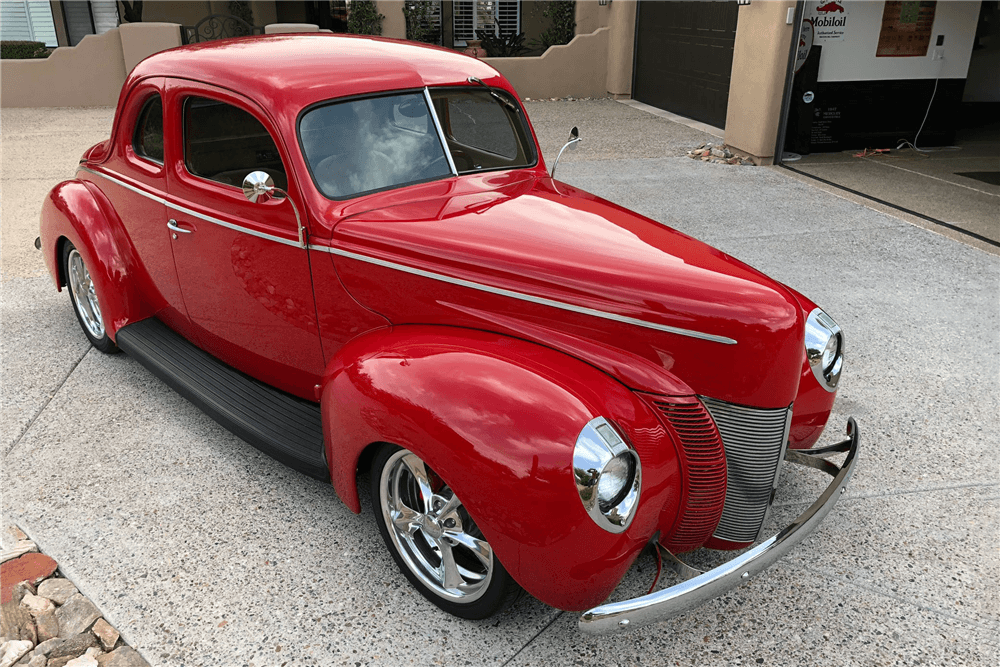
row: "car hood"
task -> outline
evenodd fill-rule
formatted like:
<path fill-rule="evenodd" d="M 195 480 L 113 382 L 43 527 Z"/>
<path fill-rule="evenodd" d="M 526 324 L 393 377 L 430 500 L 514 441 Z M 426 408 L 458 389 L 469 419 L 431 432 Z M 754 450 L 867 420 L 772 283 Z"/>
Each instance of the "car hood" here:
<path fill-rule="evenodd" d="M 357 213 L 340 221 L 334 228 L 333 245 L 382 264 L 339 258 L 334 259 L 346 286 L 359 301 L 395 323 L 436 323 L 502 330 L 567 349 L 571 337 L 626 351 L 679 377 L 692 391 L 746 404 L 787 405 L 794 397 L 802 353 L 801 310 L 791 292 L 778 283 L 726 254 L 684 234 L 593 195 L 550 179 L 514 180 L 487 176 L 465 180 L 461 190 Z M 736 370 L 743 379 L 719 380 L 720 372 L 730 376 Z M 776 378 L 774 366 L 781 366 L 788 377 Z"/>

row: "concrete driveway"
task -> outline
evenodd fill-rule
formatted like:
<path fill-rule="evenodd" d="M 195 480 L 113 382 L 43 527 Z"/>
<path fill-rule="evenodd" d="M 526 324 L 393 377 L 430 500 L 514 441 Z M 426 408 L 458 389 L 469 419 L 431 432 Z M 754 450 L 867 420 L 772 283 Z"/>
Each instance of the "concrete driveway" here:
<path fill-rule="evenodd" d="M 713 244 L 810 296 L 828 310 L 846 331 L 848 362 L 826 442 L 839 437 L 848 414 L 857 417 L 863 432 L 862 461 L 849 491 L 825 523 L 784 561 L 735 592 L 672 621 L 619 637 L 595 638 L 578 634 L 575 617 L 528 598 L 490 622 L 462 622 L 437 610 L 411 589 L 387 555 L 369 511 L 356 517 L 341 504 L 330 487 L 287 469 L 220 428 L 125 355 L 105 356 L 89 348 L 64 293 L 56 293 L 33 246 L 41 198 L 54 183 L 71 176 L 81 151 L 109 134 L 111 109 L 2 110 L 2 370 L 3 519 L 20 525 L 104 613 L 105 617 L 154 665 L 546 665 L 997 665 L 1000 622 L 997 514 L 1000 440 L 1000 258 L 793 179 L 778 169 L 710 165 L 679 156 L 709 136 L 611 101 L 529 103 L 528 107 L 550 162 L 571 125 L 579 124 L 585 143 L 560 165 L 560 177 Z M 827 483 L 817 475 L 786 468 L 770 529 L 777 530 L 804 509 Z M 652 580 L 651 561 L 644 558 L 633 570 L 619 594 L 634 595 Z"/>

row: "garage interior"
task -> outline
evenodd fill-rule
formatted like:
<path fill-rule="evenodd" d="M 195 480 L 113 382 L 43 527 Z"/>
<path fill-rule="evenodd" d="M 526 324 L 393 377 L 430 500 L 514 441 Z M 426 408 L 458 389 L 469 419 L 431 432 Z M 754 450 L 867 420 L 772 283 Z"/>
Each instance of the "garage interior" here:
<path fill-rule="evenodd" d="M 846 11 L 833 16 L 842 21 L 842 38 L 819 37 L 820 27 L 799 31 L 797 68 L 788 98 L 788 115 L 781 156 L 783 166 L 915 214 L 1000 248 L 1000 1 L 980 2 L 843 2 Z M 894 51 L 890 40 L 892 23 L 903 26 L 904 44 Z M 805 3 L 804 19 L 818 19 L 817 3 Z M 803 53 L 811 36 L 812 44 L 807 56 Z"/>

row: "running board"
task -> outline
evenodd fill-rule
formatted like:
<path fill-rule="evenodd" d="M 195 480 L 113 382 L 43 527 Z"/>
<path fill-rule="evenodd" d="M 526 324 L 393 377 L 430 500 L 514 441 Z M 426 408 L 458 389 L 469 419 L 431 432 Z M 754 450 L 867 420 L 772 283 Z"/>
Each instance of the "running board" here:
<path fill-rule="evenodd" d="M 324 456 L 322 423 L 319 405 L 287 394 L 243 374 L 193 345 L 154 317 L 121 328 L 116 335 L 116 344 L 130 356 L 228 430 L 263 452 L 302 473 L 329 482 L 330 477 Z"/>

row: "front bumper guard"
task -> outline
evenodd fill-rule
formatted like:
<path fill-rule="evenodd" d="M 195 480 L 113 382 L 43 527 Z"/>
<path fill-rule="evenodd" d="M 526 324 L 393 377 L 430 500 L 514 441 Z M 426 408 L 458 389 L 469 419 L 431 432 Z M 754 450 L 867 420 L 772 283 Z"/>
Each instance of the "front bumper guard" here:
<path fill-rule="evenodd" d="M 583 613 L 579 621 L 579 630 L 591 634 L 612 634 L 659 622 L 693 609 L 735 588 L 779 560 L 821 523 L 843 493 L 855 467 L 860 435 L 855 419 L 849 418 L 847 428 L 848 439 L 830 446 L 807 450 L 786 450 L 785 461 L 818 469 L 831 475 L 834 479 L 821 496 L 797 519 L 777 534 L 736 558 L 705 573 L 685 564 L 657 543 L 664 559 L 664 564 L 686 580 L 673 586 L 633 599 L 599 606 Z M 847 457 L 840 468 L 821 457 L 829 454 L 847 452 Z"/>

